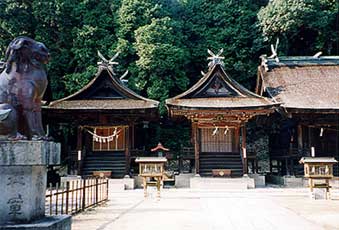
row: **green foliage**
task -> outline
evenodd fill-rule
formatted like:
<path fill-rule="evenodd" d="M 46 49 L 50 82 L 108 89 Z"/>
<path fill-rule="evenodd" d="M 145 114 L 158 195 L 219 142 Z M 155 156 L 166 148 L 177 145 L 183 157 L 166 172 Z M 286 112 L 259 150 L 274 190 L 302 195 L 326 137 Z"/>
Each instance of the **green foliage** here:
<path fill-rule="evenodd" d="M 97 50 L 109 57 L 120 50 L 118 73 L 123 73 L 127 68 L 130 72 L 129 86 L 143 95 L 161 101 L 161 113 L 165 115 L 164 100 L 183 91 L 200 79 L 200 71 L 207 68 L 206 51 L 209 47 L 214 51 L 224 48 L 226 71 L 234 78 L 249 88 L 253 88 L 259 55 L 265 52 L 269 44 L 274 42 L 278 36 L 281 41 L 280 49 L 284 54 L 303 55 L 310 55 L 320 50 L 324 51 L 328 54 L 337 54 L 338 42 L 336 19 L 338 15 L 338 3 L 334 0 L 276 0 L 272 1 L 262 0 L 218 0 L 213 2 L 205 0 L 79 0 L 52 0 L 48 1 L 30 0 L 1 0 L 0 5 L 0 51 L 3 55 L 8 44 L 15 36 L 27 35 L 45 43 L 50 50 L 52 58 L 48 66 L 48 71 L 51 91 L 54 99 L 66 96 L 81 88 L 93 78 L 98 61 Z"/>
<path fill-rule="evenodd" d="M 8 0 L 2 0 L 0 3 L 0 49 L 2 53 L 4 53 L 8 43 L 13 39 L 11 38 L 21 35 L 34 36 L 34 32 L 35 22 L 33 15 L 32 2 L 29 0 L 20 0 L 16 1 Z"/>
<path fill-rule="evenodd" d="M 143 95 L 161 101 L 160 112 L 165 116 L 164 100 L 180 93 L 200 79 L 200 71 L 207 69 L 207 48 L 215 52 L 224 47 L 225 65 L 226 71 L 235 79 L 249 88 L 253 89 L 260 55 L 266 52 L 268 45 L 275 42 L 275 38 L 280 38 L 279 52 L 289 55 L 312 55 L 320 50 L 330 55 L 338 54 L 338 2 L 334 0 L 204 0 L 53 0 L 46 1 L 35 0 L 0 0 L 0 51 L 3 57 L 7 46 L 15 36 L 26 35 L 45 43 L 50 50 L 52 59 L 47 67 L 50 85 L 47 97 L 50 101 L 53 93 L 53 100 L 63 97 L 80 89 L 92 79 L 97 69 L 97 49 L 107 57 L 113 56 L 116 51 L 120 51 L 118 73 L 129 70 L 129 86 Z M 189 130 L 176 126 L 172 128 L 159 129 L 156 141 L 160 140 L 171 149 L 177 149 L 182 145 L 186 145 L 189 138 Z"/>
<path fill-rule="evenodd" d="M 107 56 L 111 56 L 115 52 L 116 44 L 115 15 L 118 8 L 118 4 L 109 0 L 102 1 L 88 0 L 82 0 L 76 7 L 74 17 L 77 19 L 78 23 L 72 30 L 73 43 L 72 44 L 71 50 L 73 58 L 72 63 L 74 71 L 64 76 L 63 80 L 66 86 L 67 93 L 71 93 L 79 89 L 89 82 L 93 77 L 96 67 L 96 62 L 98 61 L 97 52 L 98 50 Z"/>
<path fill-rule="evenodd" d="M 276 0 L 274 1 L 270 1 L 268 5 L 260 10 L 258 14 L 259 23 L 265 39 L 270 42 L 279 37 L 282 41 L 281 50 L 284 54 L 291 55 L 312 55 L 320 50 L 324 51 L 328 54 L 333 54 L 335 51 L 334 46 L 335 48 L 338 38 L 336 24 L 336 19 L 338 16 L 338 3 L 334 0 Z"/>
<path fill-rule="evenodd" d="M 257 18 L 257 12 L 260 6 L 251 0 L 233 1 L 214 1 L 212 5 L 210 1 L 204 0 L 188 0 L 184 5 L 185 9 L 183 13 L 182 18 L 185 24 L 188 46 L 192 55 L 191 59 L 190 70 L 191 74 L 190 78 L 195 79 L 200 76 L 199 72 L 207 67 L 206 63 L 207 49 L 210 49 L 216 52 L 222 48 L 224 48 L 225 63 L 226 71 L 234 78 L 245 85 L 250 86 L 254 81 L 256 73 L 256 67 L 258 63 L 258 59 L 253 57 L 258 57 L 261 53 L 263 45 L 259 30 L 255 25 Z"/>
<path fill-rule="evenodd" d="M 169 96 L 173 96 L 179 92 L 185 90 L 188 84 L 188 79 L 185 75 L 184 67 L 188 59 L 188 53 L 182 43 L 183 37 L 178 36 L 180 28 L 176 23 L 168 17 L 166 17 L 159 19 L 152 19 L 151 23 L 137 29 L 135 33 L 136 41 L 135 45 L 139 58 L 136 63 L 137 66 L 140 72 L 139 73 L 137 81 L 142 83 L 139 86 L 141 91 L 147 89 L 147 95 L 151 98 L 160 100 L 162 103 L 160 107 L 160 112 L 165 113 L 166 111 L 163 103 Z"/>

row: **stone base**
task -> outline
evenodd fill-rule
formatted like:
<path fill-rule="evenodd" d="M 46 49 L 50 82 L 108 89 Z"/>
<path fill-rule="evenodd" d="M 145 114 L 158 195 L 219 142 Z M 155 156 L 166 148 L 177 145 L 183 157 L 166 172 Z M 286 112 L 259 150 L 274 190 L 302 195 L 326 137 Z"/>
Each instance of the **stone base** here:
<path fill-rule="evenodd" d="M 40 141 L 20 141 L 14 142 L 8 141 L 0 142 L 0 225 L 9 225 L 29 223 L 36 220 L 43 218 L 45 214 L 45 197 L 47 173 L 46 166 L 52 164 L 60 164 L 60 144 L 52 142 Z"/>
<path fill-rule="evenodd" d="M 134 179 L 135 178 L 125 177 L 123 178 L 123 182 L 125 190 L 131 190 L 135 188 L 135 184 Z"/>
<path fill-rule="evenodd" d="M 45 215 L 45 202 L 46 180 L 46 166 L 1 166 L 0 169 L 0 207 L 0 224 L 24 223 L 28 223 Z"/>
<path fill-rule="evenodd" d="M 71 230 L 71 216 L 61 215 L 63 216 L 58 216 L 46 217 L 40 220 L 33 222 L 29 224 L 25 224 L 5 225 L 0 225 L 0 230 Z"/>
<path fill-rule="evenodd" d="M 194 177 L 190 179 L 190 188 L 195 189 L 219 190 L 230 190 L 235 189 L 237 190 L 250 189 L 255 187 L 254 180 L 255 179 L 247 177 L 237 178 L 214 178 L 198 177 Z"/>
<path fill-rule="evenodd" d="M 249 177 L 254 179 L 255 185 L 256 188 L 260 188 L 261 186 L 261 188 L 266 186 L 265 177 L 264 175 L 256 174 L 249 174 Z"/>
<path fill-rule="evenodd" d="M 190 186 L 190 180 L 193 176 L 194 178 L 194 174 L 180 174 L 175 176 L 175 187 L 178 188 L 189 188 Z"/>
<path fill-rule="evenodd" d="M 296 188 L 305 187 L 304 184 L 304 179 L 303 177 L 287 176 L 281 176 L 271 175 L 267 175 L 267 179 L 266 180 L 271 183 L 283 186 L 289 188 Z"/>
<path fill-rule="evenodd" d="M 138 176 L 134 176 L 133 179 L 134 177 L 135 184 L 135 188 L 143 188 L 143 181 L 142 177 Z"/>

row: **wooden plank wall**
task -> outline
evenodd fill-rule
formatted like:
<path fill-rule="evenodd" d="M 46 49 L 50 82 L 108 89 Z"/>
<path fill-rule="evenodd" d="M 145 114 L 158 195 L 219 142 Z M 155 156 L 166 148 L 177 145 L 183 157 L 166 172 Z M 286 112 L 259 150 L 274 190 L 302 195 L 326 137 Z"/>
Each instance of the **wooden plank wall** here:
<path fill-rule="evenodd" d="M 200 129 L 201 137 L 201 152 L 233 152 L 233 148 L 235 139 L 235 129 L 233 128 L 229 128 L 229 129 L 225 136 L 225 128 L 219 128 L 217 133 L 213 136 L 213 130 L 214 132 L 215 128 L 202 128 Z"/>

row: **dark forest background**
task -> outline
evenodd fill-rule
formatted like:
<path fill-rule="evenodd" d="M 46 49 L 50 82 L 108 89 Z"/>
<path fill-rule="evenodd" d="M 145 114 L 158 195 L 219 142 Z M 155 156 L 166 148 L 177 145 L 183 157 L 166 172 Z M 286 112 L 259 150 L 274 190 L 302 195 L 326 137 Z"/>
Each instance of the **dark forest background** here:
<path fill-rule="evenodd" d="M 270 46 L 279 37 L 278 55 L 313 55 L 321 50 L 324 55 L 338 55 L 339 9 L 338 0 L 170 0 L 22 0 L 0 0 L 0 57 L 4 57 L 6 47 L 13 38 L 20 35 L 26 35 L 44 43 L 50 50 L 52 59 L 47 67 L 50 85 L 44 99 L 51 101 L 64 97 L 80 89 L 92 79 L 97 70 L 98 50 L 105 56 L 109 58 L 119 51 L 117 73 L 121 74 L 129 69 L 128 82 L 130 88 L 142 95 L 160 101 L 160 114 L 165 118 L 150 127 L 154 133 L 150 139 L 149 147 L 160 141 L 173 150 L 189 145 L 190 130 L 188 124 L 180 123 L 176 124 L 166 118 L 166 109 L 163 101 L 182 92 L 200 79 L 202 71 L 207 72 L 207 48 L 215 52 L 223 48 L 227 73 L 250 90 L 254 89 L 259 58 L 263 54 L 271 55 Z"/>
<path fill-rule="evenodd" d="M 224 47 L 226 71 L 235 79 L 250 89 L 254 87 L 259 56 L 266 53 L 270 54 L 269 46 L 279 37 L 280 43 L 278 50 L 279 55 L 313 55 L 319 51 L 326 55 L 338 55 L 338 2 L 334 0 L 168 0 L 48 0 L 1 0 L 0 5 L 0 50 L 2 58 L 9 42 L 16 36 L 25 35 L 45 43 L 50 50 L 52 59 L 48 66 L 48 73 L 50 80 L 50 90 L 47 94 L 47 100 L 55 100 L 75 92 L 91 80 L 97 69 L 97 49 L 107 57 L 113 56 L 117 51 L 121 53 L 117 60 L 120 64 L 118 68 L 118 74 L 129 70 L 128 81 L 129 87 L 144 96 L 161 101 L 180 93 L 196 82 L 201 77 L 200 70 L 207 71 L 207 48 L 216 51 Z M 167 114 L 162 102 L 160 109 L 162 114 Z"/>

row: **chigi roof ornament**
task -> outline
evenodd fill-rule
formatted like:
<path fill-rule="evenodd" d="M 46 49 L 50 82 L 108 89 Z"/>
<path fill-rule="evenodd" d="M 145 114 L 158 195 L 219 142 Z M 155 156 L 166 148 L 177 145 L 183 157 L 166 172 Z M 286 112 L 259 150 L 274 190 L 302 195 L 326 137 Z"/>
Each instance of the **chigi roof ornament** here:
<path fill-rule="evenodd" d="M 97 50 L 98 56 L 102 60 L 96 63 L 100 66 L 101 65 L 111 68 L 110 69 L 113 75 L 116 75 L 115 71 L 114 73 L 113 65 L 118 65 L 119 63 L 115 61 L 114 60 L 118 57 L 120 53 L 118 52 L 109 60 L 104 57 L 99 50 L 98 52 Z M 123 75 L 122 73 L 122 75 L 119 79 L 122 83 L 127 84 L 128 82 L 128 80 L 124 78 L 128 75 L 129 71 L 127 69 Z"/>
<path fill-rule="evenodd" d="M 278 55 L 277 51 L 279 43 L 279 38 L 277 38 L 276 43 L 274 48 L 273 44 L 271 44 L 271 51 L 272 53 L 270 57 L 267 58 L 272 58 L 272 59 L 274 58 L 276 62 L 279 62 L 280 61 Z"/>
<path fill-rule="evenodd" d="M 104 57 L 99 50 L 98 52 L 97 50 L 98 55 L 101 60 L 102 61 L 97 62 L 98 65 L 102 65 L 111 67 L 112 72 L 115 76 L 115 72 L 113 70 L 113 65 L 118 65 L 119 63 L 114 61 L 119 55 L 120 53 L 118 52 L 109 60 Z"/>
<path fill-rule="evenodd" d="M 224 59 L 226 58 L 220 55 L 222 54 L 224 50 L 222 49 L 221 48 L 217 54 L 214 54 L 209 48 L 207 51 L 211 56 L 206 59 L 211 61 L 208 63 L 208 67 L 211 68 L 215 65 L 218 64 L 222 65 L 223 67 L 224 65 L 223 59 Z"/>

